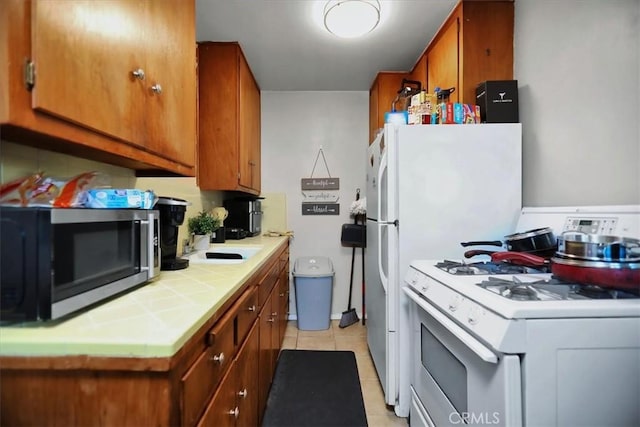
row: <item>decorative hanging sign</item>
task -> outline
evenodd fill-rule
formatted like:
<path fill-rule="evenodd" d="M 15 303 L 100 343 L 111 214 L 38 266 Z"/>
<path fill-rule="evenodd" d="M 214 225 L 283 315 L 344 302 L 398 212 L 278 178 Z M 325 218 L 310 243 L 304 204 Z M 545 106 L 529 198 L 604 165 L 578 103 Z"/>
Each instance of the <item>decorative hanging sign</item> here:
<path fill-rule="evenodd" d="M 340 215 L 339 195 L 335 190 L 339 190 L 339 178 L 335 178 L 331 176 L 322 148 L 318 151 L 310 177 L 301 179 L 301 186 L 302 194 L 304 198 L 302 203 L 301 210 L 302 215 Z M 327 171 L 328 177 L 313 177 L 314 172 L 320 155 L 322 155 L 323 162 Z"/>
<path fill-rule="evenodd" d="M 301 178 L 301 190 L 339 190 L 339 178 Z"/>
<path fill-rule="evenodd" d="M 302 215 L 339 215 L 340 211 L 340 207 L 339 203 L 316 203 L 302 202 Z"/>

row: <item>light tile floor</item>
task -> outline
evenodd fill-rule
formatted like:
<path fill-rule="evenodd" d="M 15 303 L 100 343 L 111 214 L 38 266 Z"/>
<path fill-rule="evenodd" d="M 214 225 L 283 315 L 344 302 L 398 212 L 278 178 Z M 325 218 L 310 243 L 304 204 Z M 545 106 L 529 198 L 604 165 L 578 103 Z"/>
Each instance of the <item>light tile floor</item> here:
<path fill-rule="evenodd" d="M 397 417 L 391 408 L 386 406 L 381 386 L 370 355 L 368 349 L 366 338 L 366 326 L 362 326 L 362 321 L 356 324 L 351 325 L 343 329 L 339 328 L 339 320 L 332 320 L 330 329 L 318 331 L 308 331 L 298 330 L 296 321 L 289 321 L 285 334 L 283 349 L 324 350 L 349 350 L 355 353 L 368 423 L 369 427 L 407 427 L 407 419 Z"/>

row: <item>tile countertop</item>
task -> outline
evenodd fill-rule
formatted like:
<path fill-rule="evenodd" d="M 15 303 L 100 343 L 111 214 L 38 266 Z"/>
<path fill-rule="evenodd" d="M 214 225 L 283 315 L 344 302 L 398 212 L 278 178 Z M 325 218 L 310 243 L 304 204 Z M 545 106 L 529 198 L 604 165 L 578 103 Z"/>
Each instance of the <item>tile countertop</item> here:
<path fill-rule="evenodd" d="M 288 237 L 258 237 L 227 241 L 226 246 L 264 246 L 257 254 L 242 263 L 217 265 L 191 263 L 187 269 L 176 271 L 163 271 L 158 279 L 98 306 L 60 320 L 3 325 L 0 329 L 0 356 L 47 356 L 78 355 L 155 358 L 173 356 L 186 342 L 261 265 Z M 216 243 L 213 248 L 221 246 Z"/>

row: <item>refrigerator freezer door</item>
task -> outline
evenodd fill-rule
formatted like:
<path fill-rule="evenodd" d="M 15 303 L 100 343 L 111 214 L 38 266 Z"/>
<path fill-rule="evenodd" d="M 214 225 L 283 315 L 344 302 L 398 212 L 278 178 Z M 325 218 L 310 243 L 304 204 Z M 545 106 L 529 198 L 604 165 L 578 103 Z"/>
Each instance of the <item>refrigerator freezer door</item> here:
<path fill-rule="evenodd" d="M 384 146 L 384 132 L 380 132 L 378 136 L 369 147 L 367 152 L 366 175 L 366 184 L 367 214 L 368 218 L 378 219 L 378 173 L 380 164 L 381 150 L 381 146 Z"/>

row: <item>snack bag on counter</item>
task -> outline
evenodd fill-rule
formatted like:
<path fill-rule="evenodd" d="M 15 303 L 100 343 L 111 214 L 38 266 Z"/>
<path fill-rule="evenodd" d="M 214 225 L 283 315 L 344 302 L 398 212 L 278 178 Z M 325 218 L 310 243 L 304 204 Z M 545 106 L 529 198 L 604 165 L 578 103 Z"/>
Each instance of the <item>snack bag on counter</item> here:
<path fill-rule="evenodd" d="M 87 189 L 106 184 L 107 176 L 94 172 L 87 172 L 78 175 L 69 180 L 45 176 L 42 171 L 34 174 L 22 177 L 0 185 L 0 204 L 12 206 L 31 207 L 84 207 Z"/>
<path fill-rule="evenodd" d="M 39 172 L 34 174 L 15 179 L 0 186 L 0 204 L 12 206 L 50 206 L 52 201 L 59 193 L 59 183 L 55 183 L 51 178 L 45 178 L 43 172 Z"/>
<path fill-rule="evenodd" d="M 58 196 L 53 201 L 53 207 L 65 208 L 76 207 L 81 207 L 85 206 L 87 196 L 87 192 L 89 189 L 104 185 L 106 181 L 105 176 L 97 172 L 86 172 L 80 174 L 65 182 Z"/>

